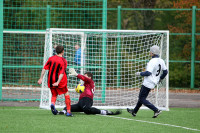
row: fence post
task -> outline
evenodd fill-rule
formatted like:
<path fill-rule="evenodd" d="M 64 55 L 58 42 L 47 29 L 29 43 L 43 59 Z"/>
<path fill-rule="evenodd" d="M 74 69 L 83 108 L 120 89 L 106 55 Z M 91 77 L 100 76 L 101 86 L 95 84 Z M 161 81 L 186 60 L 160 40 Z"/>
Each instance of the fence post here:
<path fill-rule="evenodd" d="M 50 10 L 51 6 L 49 5 L 47 5 L 46 18 L 46 28 L 50 28 L 50 21 L 51 19 L 50 20 L 51 15 L 49 14 L 51 14 Z"/>
<path fill-rule="evenodd" d="M 193 6 L 192 9 L 192 39 L 191 54 L 191 79 L 190 88 L 194 88 L 195 76 L 195 41 L 196 37 L 195 39 L 196 27 L 196 6 Z"/>
<path fill-rule="evenodd" d="M 103 33 L 103 37 L 102 48 L 102 75 L 101 79 L 102 95 L 102 103 L 105 103 L 105 99 L 106 83 L 106 57 L 107 59 L 106 54 L 106 50 L 107 52 L 106 47 L 107 47 L 106 44 L 107 46 L 106 42 L 107 38 L 106 40 L 106 33 Z M 107 0 L 103 0 L 103 12 L 102 19 L 103 17 L 102 24 L 103 22 L 102 26 L 102 29 L 107 29 Z"/>
<path fill-rule="evenodd" d="M 120 66 L 121 62 L 120 60 L 121 58 L 121 42 L 120 33 L 118 33 L 119 38 L 118 36 L 117 41 L 117 59 L 118 57 L 117 66 L 117 87 L 120 87 L 121 71 L 121 64 Z M 118 6 L 117 22 L 117 29 L 120 30 L 121 30 L 121 6 Z"/>
<path fill-rule="evenodd" d="M 118 10 L 117 19 L 117 29 L 120 30 L 121 30 L 121 6 L 118 6 Z"/>
<path fill-rule="evenodd" d="M 2 78 L 3 74 L 2 76 L 3 62 L 3 0 L 1 0 L 0 3 L 0 100 L 2 100 Z"/>

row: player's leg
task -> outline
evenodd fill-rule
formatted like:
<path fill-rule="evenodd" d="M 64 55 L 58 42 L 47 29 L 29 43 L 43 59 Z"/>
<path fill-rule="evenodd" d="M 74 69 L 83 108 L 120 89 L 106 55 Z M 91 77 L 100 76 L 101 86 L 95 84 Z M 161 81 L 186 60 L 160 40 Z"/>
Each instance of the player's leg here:
<path fill-rule="evenodd" d="M 71 112 L 71 99 L 70 98 L 68 90 L 65 94 L 65 100 L 67 111 L 66 116 L 73 116 Z"/>
<path fill-rule="evenodd" d="M 94 107 L 91 107 L 90 110 L 90 114 L 95 114 L 108 115 L 116 115 L 121 114 L 121 110 L 110 111 L 108 110 L 101 110 Z"/>
<path fill-rule="evenodd" d="M 140 103 L 140 98 L 143 92 L 143 90 L 141 87 L 140 92 L 138 97 L 138 101 L 134 109 L 131 109 L 127 108 L 127 112 L 131 113 L 133 117 L 134 116 L 135 117 L 138 111 L 142 105 L 141 101 Z"/>
<path fill-rule="evenodd" d="M 83 112 L 81 108 L 79 107 L 78 103 L 76 104 L 71 105 L 71 112 Z M 62 111 L 58 111 L 58 114 L 62 115 L 67 113 L 67 108 L 65 106 Z"/>
<path fill-rule="evenodd" d="M 55 115 L 56 115 L 58 111 L 55 109 L 55 104 L 57 97 L 58 94 L 55 88 L 50 88 L 52 94 L 51 103 L 51 107 L 50 105 L 52 113 Z"/>
<path fill-rule="evenodd" d="M 79 104 L 82 109 L 84 113 L 89 114 L 94 114 L 109 115 L 116 115 L 121 114 L 121 111 L 120 110 L 112 111 L 104 110 L 100 110 L 96 108 L 92 107 L 93 103 L 93 100 L 91 98 L 86 97 L 82 98 L 79 102 Z"/>
<path fill-rule="evenodd" d="M 94 112 L 91 112 L 91 108 L 93 104 L 93 100 L 92 99 L 87 97 L 83 97 L 83 98 L 79 100 L 78 104 L 79 106 L 85 114 L 94 114 Z M 99 113 L 98 111 L 97 113 Z"/>
<path fill-rule="evenodd" d="M 57 91 L 59 95 L 64 94 L 66 107 L 67 107 L 67 111 L 66 116 L 73 116 L 71 113 L 71 102 L 69 94 L 67 87 L 67 86 L 63 88 L 58 88 Z"/>
<path fill-rule="evenodd" d="M 150 109 L 154 111 L 154 115 L 153 118 L 155 118 L 162 112 L 151 103 L 146 99 L 148 95 L 151 90 L 151 89 L 148 88 L 142 85 L 141 91 L 142 89 L 140 96 L 139 97 L 139 101 L 143 104 Z"/>
<path fill-rule="evenodd" d="M 66 116 L 73 116 L 71 113 L 71 101 L 67 87 L 68 86 L 62 88 L 58 88 L 57 91 L 59 95 L 60 95 L 64 94 L 66 107 L 67 107 L 67 111 Z"/>
<path fill-rule="evenodd" d="M 71 112 L 83 112 L 81 108 L 79 107 L 78 103 L 76 104 L 71 105 Z M 65 106 L 63 110 L 67 111 L 67 108 Z"/>
<path fill-rule="evenodd" d="M 93 103 L 93 100 L 92 99 L 87 97 L 84 97 L 79 101 L 79 105 L 85 114 L 101 114 L 101 110 L 100 110 L 96 108 L 92 107 Z"/>
<path fill-rule="evenodd" d="M 110 110 L 101 110 L 101 115 L 118 115 L 122 113 L 122 111 L 120 110 L 108 111 Z"/>

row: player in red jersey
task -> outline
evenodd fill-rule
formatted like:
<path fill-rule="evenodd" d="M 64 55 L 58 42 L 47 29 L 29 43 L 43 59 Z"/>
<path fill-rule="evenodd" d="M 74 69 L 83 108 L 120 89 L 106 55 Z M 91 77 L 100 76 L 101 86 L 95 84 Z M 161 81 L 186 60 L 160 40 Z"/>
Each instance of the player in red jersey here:
<path fill-rule="evenodd" d="M 67 78 L 66 73 L 67 63 L 66 59 L 63 58 L 64 52 L 64 47 L 60 45 L 56 47 L 56 51 L 57 55 L 55 55 L 49 58 L 42 70 L 40 78 L 38 81 L 38 84 L 41 84 L 43 79 L 44 73 L 45 75 L 45 70 L 49 70 L 48 77 L 48 86 L 50 89 L 52 94 L 51 103 L 51 110 L 54 115 L 55 115 L 59 112 L 55 109 L 55 103 L 58 95 L 64 94 L 65 96 L 65 101 L 67 108 L 66 116 L 72 116 L 71 111 L 71 102 L 69 94 L 67 87 Z"/>
<path fill-rule="evenodd" d="M 82 94 L 81 92 L 78 103 L 76 104 L 71 105 L 71 111 L 74 112 L 83 112 L 87 114 L 95 114 L 110 115 L 114 115 L 121 114 L 121 111 L 117 110 L 113 112 L 112 111 L 104 110 L 100 110 L 96 108 L 92 107 L 93 103 L 93 99 L 95 90 L 95 85 L 93 79 L 93 74 L 91 72 L 87 72 L 83 75 L 75 73 L 77 72 L 72 68 L 69 69 L 70 76 L 75 76 L 80 79 L 84 81 L 85 90 Z M 63 110 L 63 111 L 58 112 L 58 114 L 64 114 L 66 111 L 66 106 Z"/>

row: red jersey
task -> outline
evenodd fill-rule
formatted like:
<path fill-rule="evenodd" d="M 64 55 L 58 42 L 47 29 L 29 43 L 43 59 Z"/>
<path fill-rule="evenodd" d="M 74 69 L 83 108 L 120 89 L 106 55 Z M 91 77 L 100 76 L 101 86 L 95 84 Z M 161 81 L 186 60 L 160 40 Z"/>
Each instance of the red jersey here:
<path fill-rule="evenodd" d="M 94 81 L 91 79 L 84 76 L 80 74 L 78 74 L 77 77 L 78 78 L 84 81 L 85 91 L 84 92 L 80 94 L 79 100 L 83 98 L 84 97 L 88 97 L 92 99 L 93 99 L 95 88 Z"/>
<path fill-rule="evenodd" d="M 63 77 L 60 82 L 58 86 L 58 88 L 67 88 L 67 78 L 66 73 L 67 63 L 66 59 L 62 58 L 64 57 L 60 57 L 56 55 L 51 57 L 50 57 L 46 63 L 44 67 L 45 70 L 49 70 L 48 75 L 48 87 L 51 88 L 57 88 L 52 85 L 52 84 L 56 82 L 57 82 L 58 79 L 60 74 L 64 74 Z"/>

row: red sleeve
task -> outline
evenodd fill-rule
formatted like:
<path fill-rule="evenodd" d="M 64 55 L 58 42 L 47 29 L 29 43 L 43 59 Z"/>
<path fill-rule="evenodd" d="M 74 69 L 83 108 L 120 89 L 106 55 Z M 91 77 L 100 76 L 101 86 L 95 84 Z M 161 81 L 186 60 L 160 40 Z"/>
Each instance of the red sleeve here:
<path fill-rule="evenodd" d="M 50 57 L 43 68 L 46 70 L 49 70 L 51 65 Z"/>
<path fill-rule="evenodd" d="M 77 77 L 78 78 L 86 82 L 89 82 L 93 80 L 84 76 L 85 75 L 78 74 Z"/>

